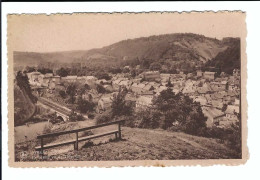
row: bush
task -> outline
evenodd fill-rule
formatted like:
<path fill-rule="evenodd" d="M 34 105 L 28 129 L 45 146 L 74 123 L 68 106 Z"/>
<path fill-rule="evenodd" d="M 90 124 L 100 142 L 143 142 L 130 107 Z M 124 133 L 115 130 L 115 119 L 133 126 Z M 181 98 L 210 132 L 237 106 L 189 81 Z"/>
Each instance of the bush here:
<path fill-rule="evenodd" d="M 66 98 L 66 94 L 64 90 L 60 90 L 59 93 L 59 94 L 64 100 Z"/>
<path fill-rule="evenodd" d="M 106 93 L 106 89 L 102 86 L 104 85 L 98 84 L 97 83 L 97 88 L 96 86 L 97 92 L 102 94 Z"/>
<path fill-rule="evenodd" d="M 81 121 L 85 119 L 84 118 L 81 114 L 78 114 L 73 111 L 72 111 L 70 115 L 69 116 L 69 120 L 73 122 L 77 121 Z"/>
<path fill-rule="evenodd" d="M 112 119 L 111 112 L 110 111 L 106 111 L 103 113 L 98 115 L 96 118 L 97 121 L 96 122 L 97 124 L 101 124 L 111 122 L 113 118 Z"/>
<path fill-rule="evenodd" d="M 92 102 L 88 102 L 90 101 L 85 100 L 80 97 L 77 103 L 77 109 L 82 113 L 93 112 L 94 110 L 95 104 Z"/>
<path fill-rule="evenodd" d="M 93 119 L 94 119 L 95 115 L 94 113 L 89 113 L 88 116 L 88 118 Z"/>

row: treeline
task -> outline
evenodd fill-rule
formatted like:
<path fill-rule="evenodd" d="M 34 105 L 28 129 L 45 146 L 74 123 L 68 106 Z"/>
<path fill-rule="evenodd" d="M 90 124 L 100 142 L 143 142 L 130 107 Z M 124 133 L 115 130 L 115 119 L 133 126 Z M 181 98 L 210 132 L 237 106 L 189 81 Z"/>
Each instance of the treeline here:
<path fill-rule="evenodd" d="M 24 73 L 28 73 L 32 72 L 37 71 L 43 74 L 49 73 L 53 73 L 53 70 L 48 68 L 42 67 L 38 68 L 27 66 L 24 71 Z"/>
<path fill-rule="evenodd" d="M 16 82 L 14 86 L 14 124 L 15 126 L 24 124 L 27 121 L 31 118 L 34 113 L 36 109 L 36 107 L 34 104 L 36 103 L 37 99 L 35 96 L 33 96 L 29 83 L 27 75 L 26 75 L 20 71 L 19 71 L 16 76 Z"/>

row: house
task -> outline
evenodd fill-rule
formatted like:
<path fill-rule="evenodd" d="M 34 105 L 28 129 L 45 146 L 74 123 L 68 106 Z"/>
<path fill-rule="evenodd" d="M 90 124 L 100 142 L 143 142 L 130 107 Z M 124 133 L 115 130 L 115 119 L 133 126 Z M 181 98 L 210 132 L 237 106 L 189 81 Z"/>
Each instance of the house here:
<path fill-rule="evenodd" d="M 160 75 L 159 71 L 147 71 L 149 72 L 144 72 L 143 74 L 143 78 L 148 81 L 150 81 L 155 80 L 153 81 L 158 80 L 160 80 Z"/>
<path fill-rule="evenodd" d="M 212 107 L 217 108 L 217 109 L 222 110 L 224 103 L 220 100 L 212 100 L 211 105 L 212 103 Z"/>
<path fill-rule="evenodd" d="M 239 90 L 239 86 L 234 84 L 233 82 L 232 84 L 228 84 L 228 90 L 233 91 Z"/>
<path fill-rule="evenodd" d="M 207 117 L 207 119 L 206 123 L 207 127 L 211 127 L 215 125 L 218 125 L 219 124 L 219 120 L 220 122 L 225 116 L 225 115 L 222 111 L 217 109 L 213 107 L 202 107 L 202 111 L 205 117 Z"/>
<path fill-rule="evenodd" d="M 60 76 L 53 76 L 51 80 L 52 81 L 56 83 L 54 84 L 60 84 L 61 78 Z"/>
<path fill-rule="evenodd" d="M 136 103 L 136 107 L 138 110 L 146 108 L 152 105 L 152 99 L 154 98 L 147 96 L 139 96 L 141 97 L 137 98 Z"/>
<path fill-rule="evenodd" d="M 200 70 L 198 70 L 197 73 L 197 77 L 202 77 L 203 76 L 203 72 Z"/>
<path fill-rule="evenodd" d="M 53 77 L 53 73 L 47 73 L 43 76 L 48 77 Z"/>
<path fill-rule="evenodd" d="M 160 74 L 160 75 L 162 83 L 163 82 L 168 82 L 171 78 L 171 74 L 167 74 L 164 73 Z"/>
<path fill-rule="evenodd" d="M 207 105 L 207 99 L 205 97 L 201 96 L 198 96 L 194 98 L 194 102 L 198 102 L 202 105 L 200 106 L 203 106 Z"/>
<path fill-rule="evenodd" d="M 220 82 L 211 82 L 210 84 L 213 91 L 223 91 L 227 89 L 227 81 L 222 81 Z"/>
<path fill-rule="evenodd" d="M 203 77 L 206 79 L 210 80 L 214 80 L 215 78 L 215 72 L 207 72 L 207 71 L 203 73 Z"/>
<path fill-rule="evenodd" d="M 240 100 L 237 98 L 235 98 L 234 105 L 239 106 L 240 104 Z"/>
<path fill-rule="evenodd" d="M 134 93 L 139 94 L 141 94 L 143 91 L 143 89 L 146 85 L 143 83 L 138 83 L 140 84 L 134 83 L 131 87 L 131 89 Z"/>
<path fill-rule="evenodd" d="M 229 105 L 228 104 L 226 111 L 225 110 L 227 120 L 236 121 L 238 121 L 238 117 L 237 116 L 239 112 L 239 106 Z"/>
<path fill-rule="evenodd" d="M 81 84 L 84 84 L 86 81 L 86 77 L 84 76 L 77 76 L 76 81 L 77 82 Z"/>
<path fill-rule="evenodd" d="M 103 87 L 107 90 L 105 91 L 112 92 L 113 91 L 113 87 L 111 85 L 105 84 Z"/>
<path fill-rule="evenodd" d="M 128 90 L 129 86 L 128 87 L 129 80 L 122 80 L 119 84 L 120 87 L 126 87 Z"/>
<path fill-rule="evenodd" d="M 153 94 L 154 87 L 150 84 L 147 84 L 143 87 L 142 92 L 145 93 L 152 93 Z"/>
<path fill-rule="evenodd" d="M 62 78 L 64 81 L 72 83 L 77 81 L 77 76 L 67 76 Z"/>
<path fill-rule="evenodd" d="M 118 90 L 120 86 L 119 84 L 121 81 L 121 79 L 119 79 L 112 81 L 112 83 L 113 89 Z"/>
<path fill-rule="evenodd" d="M 48 87 L 50 90 L 54 90 L 56 86 L 55 82 L 51 81 L 50 81 L 48 85 Z"/>
<path fill-rule="evenodd" d="M 195 82 L 190 80 L 189 80 L 187 81 L 186 82 L 186 83 L 184 87 L 182 92 L 185 94 L 190 94 L 195 93 L 196 89 L 195 84 L 194 86 Z"/>
<path fill-rule="evenodd" d="M 26 74 L 29 80 L 29 83 L 32 85 L 36 85 L 39 81 L 39 76 L 43 76 L 42 75 L 41 73 L 36 71 L 37 72 L 31 72 Z"/>
<path fill-rule="evenodd" d="M 110 108 L 112 104 L 113 98 L 111 97 L 101 97 L 99 101 L 98 102 L 98 107 L 97 108 L 98 112 L 101 112 L 106 110 Z"/>

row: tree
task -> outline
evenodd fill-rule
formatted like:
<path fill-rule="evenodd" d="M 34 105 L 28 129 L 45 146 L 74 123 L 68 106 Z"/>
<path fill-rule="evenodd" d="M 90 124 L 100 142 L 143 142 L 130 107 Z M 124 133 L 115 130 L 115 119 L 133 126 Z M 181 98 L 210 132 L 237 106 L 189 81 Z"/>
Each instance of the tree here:
<path fill-rule="evenodd" d="M 64 100 L 66 98 L 66 94 L 64 90 L 60 90 L 59 93 L 59 94 Z"/>
<path fill-rule="evenodd" d="M 170 79 L 169 77 L 168 82 L 166 85 L 168 87 L 173 87 L 173 85 L 170 80 Z"/>
<path fill-rule="evenodd" d="M 137 74 L 135 69 L 132 69 L 130 72 L 132 78 L 134 78 Z"/>
<path fill-rule="evenodd" d="M 180 130 L 182 130 L 185 132 L 192 134 L 197 134 L 200 128 L 206 127 L 206 118 L 203 114 L 200 106 L 199 103 L 194 103 L 188 96 L 184 96 L 184 95 L 180 93 L 176 95 L 174 94 L 170 88 L 165 89 L 167 90 L 162 91 L 158 97 L 153 100 L 153 108 L 161 112 L 162 126 L 163 129 L 167 129 L 171 127 L 174 122 L 178 122 Z"/>
<path fill-rule="evenodd" d="M 74 110 L 72 110 L 69 116 L 69 120 L 73 122 L 77 121 L 81 121 L 85 119 L 84 118 L 81 114 L 77 114 Z"/>
<path fill-rule="evenodd" d="M 155 71 L 160 71 L 161 69 L 161 64 L 159 62 L 155 62 L 151 64 L 149 68 L 150 70 Z"/>
<path fill-rule="evenodd" d="M 93 112 L 94 110 L 95 104 L 92 102 L 87 101 L 87 100 L 82 99 L 82 97 L 80 97 L 77 103 L 77 109 L 82 113 Z"/>
<path fill-rule="evenodd" d="M 57 70 L 57 74 L 62 77 L 65 77 L 69 75 L 69 70 L 67 69 L 61 68 Z"/>
<path fill-rule="evenodd" d="M 133 108 L 131 104 L 126 102 L 125 97 L 127 93 L 127 90 L 124 88 L 120 88 L 118 94 L 116 95 L 115 96 L 112 102 L 112 114 L 113 118 L 115 116 L 127 115 L 131 115 L 133 111 Z"/>
<path fill-rule="evenodd" d="M 98 93 L 102 93 L 100 94 L 106 93 L 106 90 L 103 85 L 99 84 L 98 83 L 96 88 Z"/>
<path fill-rule="evenodd" d="M 100 71 L 96 72 L 95 76 L 99 79 L 111 80 L 111 78 L 108 74 L 104 72 L 98 72 Z"/>
<path fill-rule="evenodd" d="M 20 71 L 19 70 L 16 76 L 16 80 L 17 84 L 21 89 L 26 91 L 26 93 L 29 97 L 33 103 L 36 103 L 37 99 L 35 96 L 33 96 L 31 88 L 29 82 L 28 76 Z"/>
<path fill-rule="evenodd" d="M 69 84 L 67 88 L 66 89 L 66 94 L 70 95 L 69 96 L 68 102 L 72 104 L 75 102 L 76 98 L 75 99 L 76 91 L 76 85 L 74 84 Z"/>

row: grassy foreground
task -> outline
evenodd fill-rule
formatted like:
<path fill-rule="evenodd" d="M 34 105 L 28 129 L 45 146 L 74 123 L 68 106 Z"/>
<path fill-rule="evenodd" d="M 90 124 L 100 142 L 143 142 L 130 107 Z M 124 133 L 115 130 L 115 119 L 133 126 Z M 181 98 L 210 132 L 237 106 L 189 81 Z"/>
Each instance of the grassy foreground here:
<path fill-rule="evenodd" d="M 223 144 L 214 139 L 200 137 L 188 135 L 180 132 L 172 132 L 161 130 L 157 130 L 143 129 L 123 127 L 122 138 L 124 138 L 120 141 L 113 140 L 114 136 L 97 139 L 90 142 L 81 143 L 79 151 L 74 151 L 72 146 L 67 146 L 61 147 L 48 151 L 44 160 L 51 161 L 101 161 L 124 160 L 163 160 L 186 159 L 234 159 L 239 158 L 239 155 L 234 151 L 230 149 Z M 25 161 L 43 160 L 36 157 L 36 159 L 28 158 L 22 159 Z M 22 160 L 18 152 L 16 155 L 16 160 Z"/>

